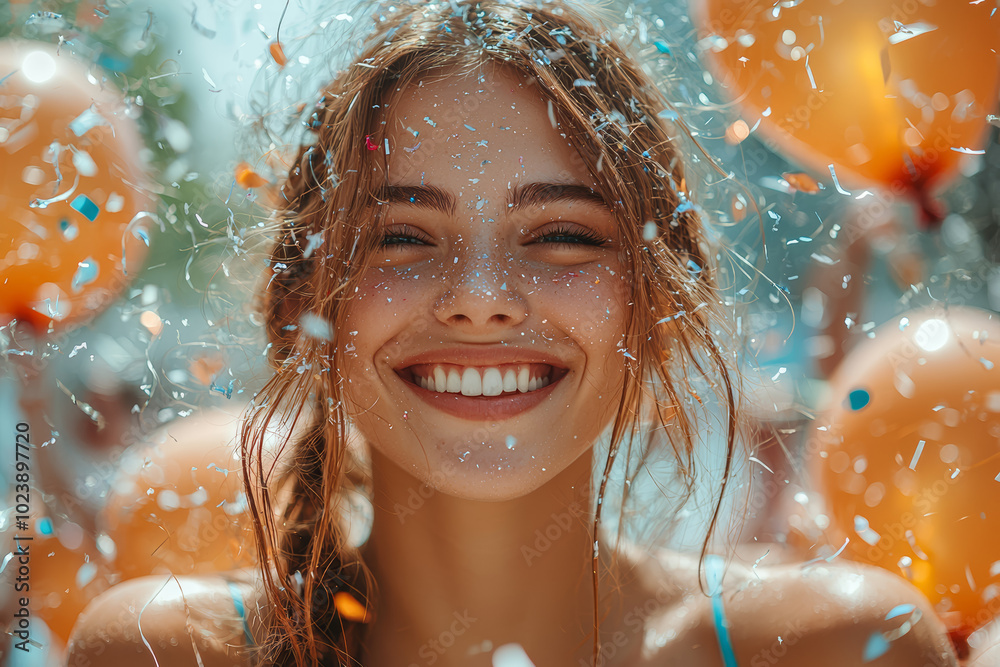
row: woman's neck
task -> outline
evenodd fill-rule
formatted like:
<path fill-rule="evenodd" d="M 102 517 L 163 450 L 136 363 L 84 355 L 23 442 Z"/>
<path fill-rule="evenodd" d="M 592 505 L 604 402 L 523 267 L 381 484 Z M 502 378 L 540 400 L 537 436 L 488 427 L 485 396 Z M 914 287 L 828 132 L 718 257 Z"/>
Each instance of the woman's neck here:
<path fill-rule="evenodd" d="M 484 502 L 459 499 L 431 489 L 372 450 L 375 520 L 365 553 L 378 589 L 377 616 L 366 638 L 366 667 L 418 664 L 455 665 L 490 665 L 492 649 L 507 643 L 519 643 L 536 664 L 590 664 L 593 640 L 591 465 L 589 452 L 545 485 L 527 496 L 504 502 Z M 618 576 L 607 582 L 606 562 L 602 566 L 601 639 L 620 628 L 619 603 L 631 577 Z"/>

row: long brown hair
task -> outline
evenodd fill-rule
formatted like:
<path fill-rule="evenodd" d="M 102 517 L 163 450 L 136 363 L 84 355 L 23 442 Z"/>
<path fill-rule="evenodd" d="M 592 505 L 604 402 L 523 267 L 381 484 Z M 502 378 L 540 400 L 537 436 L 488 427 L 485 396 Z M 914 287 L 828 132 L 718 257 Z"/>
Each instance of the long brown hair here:
<path fill-rule="evenodd" d="M 261 647 L 262 662 L 277 665 L 358 665 L 365 622 L 373 617 L 374 584 L 356 547 L 348 542 L 341 512 L 349 492 L 365 488 L 364 467 L 349 443 L 341 360 L 351 341 L 343 334 L 346 307 L 379 244 L 374 161 L 387 159 L 381 150 L 366 150 L 384 141 L 383 109 L 392 92 L 431 70 L 469 71 L 491 60 L 534 78 L 617 217 L 622 230 L 622 260 L 631 273 L 623 359 L 629 371 L 619 402 L 597 498 L 603 498 L 621 442 L 628 441 L 626 460 L 644 461 L 662 434 L 669 443 L 690 490 L 693 480 L 693 447 L 707 399 L 691 389 L 694 377 L 707 377 L 726 413 L 728 455 L 709 532 L 711 537 L 729 474 L 738 422 L 738 386 L 733 354 L 726 354 L 717 339 L 719 296 L 713 282 L 713 262 L 673 137 L 679 134 L 662 91 L 598 22 L 559 2 L 520 3 L 483 0 L 471 4 L 414 2 L 375 10 L 375 27 L 350 67 L 339 73 L 304 117 L 316 140 L 301 147 L 285 181 L 263 306 L 275 374 L 255 400 L 242 432 L 245 482 L 265 587 L 273 618 Z M 265 467 L 265 434 L 276 422 L 309 422 L 291 445 L 290 465 L 275 473 Z M 597 567 L 594 563 L 595 661 L 598 654 Z M 598 501 L 593 530 L 597 540 L 602 502 Z"/>

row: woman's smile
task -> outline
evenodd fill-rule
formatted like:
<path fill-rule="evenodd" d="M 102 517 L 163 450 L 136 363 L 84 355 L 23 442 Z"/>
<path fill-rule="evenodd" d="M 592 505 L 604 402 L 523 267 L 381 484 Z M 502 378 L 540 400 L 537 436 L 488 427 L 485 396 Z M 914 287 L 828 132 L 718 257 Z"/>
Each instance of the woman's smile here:
<path fill-rule="evenodd" d="M 434 408 L 460 418 L 475 421 L 506 419 L 537 406 L 550 396 L 570 370 L 550 355 L 515 348 L 505 347 L 497 349 L 483 348 L 464 351 L 460 348 L 452 348 L 447 351 L 425 353 L 407 360 L 396 372 L 418 398 Z"/>

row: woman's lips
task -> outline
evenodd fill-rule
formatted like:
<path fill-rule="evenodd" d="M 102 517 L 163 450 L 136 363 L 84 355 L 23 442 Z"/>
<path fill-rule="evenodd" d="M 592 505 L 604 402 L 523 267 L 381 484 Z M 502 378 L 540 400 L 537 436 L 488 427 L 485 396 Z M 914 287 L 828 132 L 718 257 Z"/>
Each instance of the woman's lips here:
<path fill-rule="evenodd" d="M 433 407 L 459 418 L 474 421 L 486 421 L 507 419 L 534 407 L 547 398 L 568 373 L 567 369 L 554 368 L 550 383 L 544 387 L 525 393 L 504 394 L 499 396 L 469 396 L 453 393 L 438 392 L 423 388 L 414 382 L 412 372 L 407 369 L 395 372 L 411 390 L 423 401 Z"/>

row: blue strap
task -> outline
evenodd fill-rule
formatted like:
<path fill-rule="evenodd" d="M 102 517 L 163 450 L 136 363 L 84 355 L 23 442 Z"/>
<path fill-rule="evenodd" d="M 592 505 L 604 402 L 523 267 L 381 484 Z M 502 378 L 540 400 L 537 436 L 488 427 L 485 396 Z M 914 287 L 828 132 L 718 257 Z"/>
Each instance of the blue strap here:
<path fill-rule="evenodd" d="M 254 642 L 246 617 L 241 593 L 238 586 L 232 580 L 226 580 L 237 612 L 240 616 L 242 622 L 246 640 L 248 646 L 254 646 Z"/>
<path fill-rule="evenodd" d="M 707 585 L 712 599 L 712 607 L 713 617 L 722 656 L 724 667 L 738 667 L 729 631 L 729 626 L 725 616 L 722 595 L 722 583 L 725 567 L 725 560 L 720 555 L 710 554 L 705 557 Z"/>

